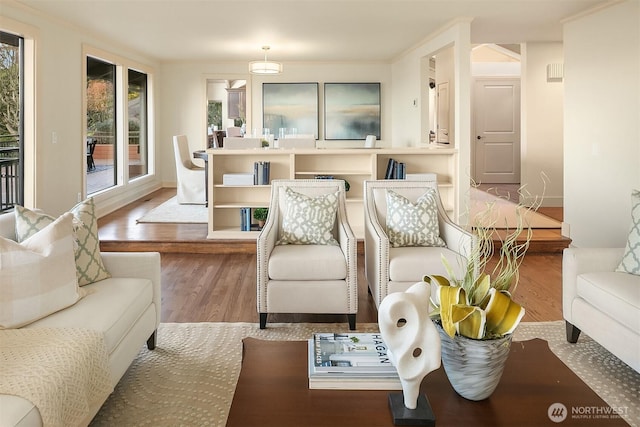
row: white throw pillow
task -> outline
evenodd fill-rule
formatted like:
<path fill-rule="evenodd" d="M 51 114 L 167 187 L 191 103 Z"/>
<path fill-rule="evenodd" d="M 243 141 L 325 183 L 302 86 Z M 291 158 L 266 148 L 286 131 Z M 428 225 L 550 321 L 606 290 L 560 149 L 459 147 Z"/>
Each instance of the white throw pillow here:
<path fill-rule="evenodd" d="M 428 189 L 415 203 L 391 190 L 387 190 L 386 195 L 387 210 L 386 219 L 386 226 L 390 244 L 393 247 L 425 246 L 440 247 L 446 246 L 445 242 L 440 238 L 436 197 L 437 197 L 436 189 Z"/>
<path fill-rule="evenodd" d="M 0 238 L 0 329 L 17 328 L 33 322 L 76 303 L 83 295 L 78 286 L 74 256 L 73 217 L 72 213 L 67 213 L 21 243 L 5 238 Z"/>
<path fill-rule="evenodd" d="M 74 234 L 76 242 L 75 255 L 78 283 L 82 286 L 111 277 L 104 266 L 100 252 L 100 244 L 98 234 L 97 218 L 95 214 L 95 207 L 92 197 L 73 207 L 69 212 L 73 214 L 74 220 Z M 21 242 L 36 233 L 55 220 L 55 218 L 44 213 L 32 211 L 20 206 L 16 206 L 15 210 L 17 242 Z"/>
<path fill-rule="evenodd" d="M 640 190 L 633 190 L 631 198 L 631 214 L 632 220 L 631 229 L 629 233 L 623 258 L 616 271 L 629 273 L 631 274 L 640 275 Z"/>
<path fill-rule="evenodd" d="M 285 191 L 285 211 L 282 222 L 282 230 L 280 239 L 276 244 L 309 244 L 334 245 L 338 244 L 332 233 L 335 223 L 338 200 L 338 192 L 314 197 L 310 197 L 296 192 L 287 187 Z"/>

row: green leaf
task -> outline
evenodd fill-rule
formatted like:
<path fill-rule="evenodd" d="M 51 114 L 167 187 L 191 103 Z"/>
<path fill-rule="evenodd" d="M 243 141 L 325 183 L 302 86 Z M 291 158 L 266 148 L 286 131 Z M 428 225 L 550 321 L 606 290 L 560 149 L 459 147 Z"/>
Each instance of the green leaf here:
<path fill-rule="evenodd" d="M 482 273 L 475 282 L 471 290 L 469 298 L 471 304 L 475 306 L 479 306 L 481 302 L 485 299 L 486 295 L 488 294 L 491 287 L 491 283 L 490 276 L 484 273 Z"/>

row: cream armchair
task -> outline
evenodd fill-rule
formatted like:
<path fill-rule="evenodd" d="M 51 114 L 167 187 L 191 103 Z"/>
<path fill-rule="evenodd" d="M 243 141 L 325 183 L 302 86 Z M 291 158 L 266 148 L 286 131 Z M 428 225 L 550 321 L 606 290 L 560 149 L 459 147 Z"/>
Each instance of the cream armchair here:
<path fill-rule="evenodd" d="M 469 254 L 473 240 L 472 235 L 451 221 L 442 206 L 436 181 L 379 180 L 364 182 L 365 243 L 365 275 L 376 306 L 390 293 L 406 291 L 411 285 L 422 280 L 424 275 L 431 274 L 447 275 L 440 255 L 445 256 L 457 276 L 461 276 L 466 261 L 465 256 Z M 429 189 L 435 189 L 435 199 L 437 210 L 439 236 L 444 242 L 446 246 L 437 247 L 421 246 L 392 247 L 387 232 L 387 191 L 390 190 L 414 203 Z"/>
<path fill-rule="evenodd" d="M 173 137 L 174 150 L 176 166 L 177 190 L 177 200 L 179 204 L 206 204 L 205 183 L 205 168 L 199 167 L 192 162 L 187 137 L 184 135 L 178 135 Z"/>
<path fill-rule="evenodd" d="M 257 309 L 259 313 L 261 330 L 266 327 L 268 313 L 292 313 L 347 314 L 350 329 L 355 330 L 358 304 L 357 291 L 356 238 L 347 221 L 345 202 L 345 188 L 343 180 L 273 180 L 271 184 L 271 196 L 267 220 L 257 240 Z M 317 203 L 308 200 L 330 200 L 336 207 L 335 219 L 327 213 L 325 221 L 314 221 L 313 218 L 323 217 L 316 211 L 306 219 L 307 212 L 317 209 Z M 324 236 L 334 239 L 334 244 L 320 244 L 316 234 L 307 229 L 308 237 L 300 230 L 291 231 L 293 227 L 307 228 L 310 223 L 326 223 Z M 287 240 L 294 241 L 310 240 L 312 244 L 281 244 Z M 312 210 L 304 206 L 314 205 Z M 298 236 L 291 240 L 291 234 Z"/>

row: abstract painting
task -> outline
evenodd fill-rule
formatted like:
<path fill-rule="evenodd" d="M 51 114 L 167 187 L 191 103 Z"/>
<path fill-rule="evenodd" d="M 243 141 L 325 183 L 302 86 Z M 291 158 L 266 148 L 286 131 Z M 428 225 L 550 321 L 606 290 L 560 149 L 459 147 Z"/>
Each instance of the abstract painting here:
<path fill-rule="evenodd" d="M 318 140 L 318 83 L 263 83 L 263 127 L 270 129 L 270 133 L 278 137 L 279 129 L 283 128 L 288 130 L 295 129 L 296 134 L 312 134 Z"/>
<path fill-rule="evenodd" d="M 326 140 L 365 140 L 367 135 L 374 135 L 380 140 L 380 125 L 381 121 L 380 114 L 381 110 L 380 103 L 380 83 L 324 83 L 324 90 L 325 128 L 324 136 Z"/>

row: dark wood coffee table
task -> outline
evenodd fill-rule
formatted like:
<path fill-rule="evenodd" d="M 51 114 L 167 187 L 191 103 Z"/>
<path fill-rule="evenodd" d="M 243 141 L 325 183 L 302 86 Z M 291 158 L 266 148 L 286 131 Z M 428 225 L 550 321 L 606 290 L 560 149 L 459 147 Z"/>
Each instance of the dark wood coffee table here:
<path fill-rule="evenodd" d="M 452 388 L 442 367 L 428 375 L 423 382 L 421 389 L 427 395 L 436 417 L 436 426 L 542 426 L 546 425 L 569 426 L 613 426 L 628 425 L 623 419 L 617 416 L 585 418 L 585 408 L 610 408 L 605 402 L 551 352 L 546 341 L 535 339 L 530 341 L 514 342 L 499 386 L 489 399 L 479 402 L 469 401 L 459 396 Z M 243 364 L 228 418 L 227 426 L 249 427 L 256 426 L 393 426 L 388 400 L 389 391 L 313 390 L 308 389 L 307 341 L 266 341 L 248 338 L 243 341 Z M 547 412 L 553 403 L 561 403 L 567 408 L 568 416 L 560 423 L 552 422 Z M 573 408 L 582 411 L 580 415 L 572 415 Z"/>

